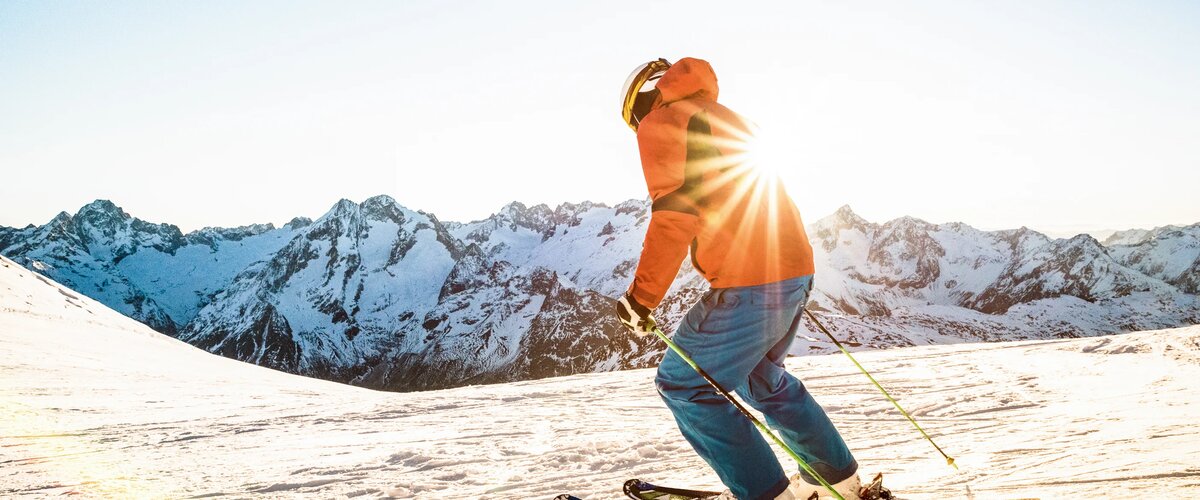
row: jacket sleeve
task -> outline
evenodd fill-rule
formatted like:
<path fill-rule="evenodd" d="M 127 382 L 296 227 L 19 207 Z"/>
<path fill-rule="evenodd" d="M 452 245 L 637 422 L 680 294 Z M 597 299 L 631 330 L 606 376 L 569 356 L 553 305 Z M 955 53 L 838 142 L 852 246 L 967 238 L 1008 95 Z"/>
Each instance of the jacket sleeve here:
<path fill-rule="evenodd" d="M 687 253 L 701 226 L 697 197 L 699 177 L 688 168 L 690 125 L 685 128 L 687 118 L 676 120 L 656 120 L 645 123 L 639 128 L 638 139 L 641 158 L 649 192 L 653 201 L 651 217 L 634 280 L 629 292 L 637 302 L 652 309 L 659 305 L 675 278 Z"/>

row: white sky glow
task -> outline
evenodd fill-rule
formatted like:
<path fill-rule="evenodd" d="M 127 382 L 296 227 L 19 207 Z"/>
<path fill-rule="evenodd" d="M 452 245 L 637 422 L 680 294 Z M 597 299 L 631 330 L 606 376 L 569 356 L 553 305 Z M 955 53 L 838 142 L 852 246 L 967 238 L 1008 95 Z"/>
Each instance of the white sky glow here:
<path fill-rule="evenodd" d="M 1200 5 L 1193 2 L 1008 2 L 935 1 L 895 3 L 777 2 L 749 6 L 715 2 L 644 2 L 633 13 L 608 2 L 203 2 L 71 4 L 42 2 L 0 4 L 0 226 L 39 224 L 97 198 L 109 198 L 137 217 L 191 229 L 320 216 L 340 197 L 358 201 L 380 193 L 448 220 L 482 219 L 511 200 L 530 204 L 590 200 L 612 203 L 646 196 L 633 136 L 619 118 L 618 88 L 633 67 L 652 58 L 702 57 L 712 62 L 720 82 L 721 102 L 754 121 L 775 140 L 779 171 L 809 222 L 846 204 L 875 222 L 909 214 L 933 222 L 961 221 L 986 229 L 1023 226 L 1066 232 L 1200 222 L 1200 140 Z"/>

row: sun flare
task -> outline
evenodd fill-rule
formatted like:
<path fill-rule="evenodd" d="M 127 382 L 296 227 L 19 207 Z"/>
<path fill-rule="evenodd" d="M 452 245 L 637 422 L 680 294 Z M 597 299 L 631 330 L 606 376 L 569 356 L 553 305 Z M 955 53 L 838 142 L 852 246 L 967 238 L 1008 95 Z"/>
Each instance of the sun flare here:
<path fill-rule="evenodd" d="M 775 135 L 757 128 L 752 134 L 747 134 L 745 141 L 744 163 L 747 167 L 753 169 L 758 176 L 765 178 L 777 178 L 782 172 L 782 167 L 788 163 L 788 152 L 783 148 L 782 143 Z"/>

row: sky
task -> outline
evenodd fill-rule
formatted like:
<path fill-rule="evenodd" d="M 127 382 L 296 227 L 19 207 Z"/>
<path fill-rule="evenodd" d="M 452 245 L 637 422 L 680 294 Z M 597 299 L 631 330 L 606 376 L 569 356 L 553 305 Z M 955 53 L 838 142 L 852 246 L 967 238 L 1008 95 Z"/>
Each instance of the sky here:
<path fill-rule="evenodd" d="M 938 223 L 958 220 L 987 230 L 1025 226 L 1060 233 L 1200 223 L 1200 2 L 986 2 L 964 1 L 872 2 L 706 2 L 416 1 L 395 2 L 0 2 L 0 226 L 38 224 L 99 198 L 110 199 L 138 218 L 179 225 L 183 230 L 318 217 L 341 198 L 359 201 L 381 193 L 445 220 L 481 220 L 512 200 L 527 204 L 590 201 L 610 203 L 647 196 L 633 134 L 619 118 L 620 86 L 635 66 L 653 58 L 699 57 L 711 62 L 718 76 L 722 103 L 760 125 L 789 191 L 810 223 L 847 203 L 866 219 L 880 222 L 907 215 Z"/>

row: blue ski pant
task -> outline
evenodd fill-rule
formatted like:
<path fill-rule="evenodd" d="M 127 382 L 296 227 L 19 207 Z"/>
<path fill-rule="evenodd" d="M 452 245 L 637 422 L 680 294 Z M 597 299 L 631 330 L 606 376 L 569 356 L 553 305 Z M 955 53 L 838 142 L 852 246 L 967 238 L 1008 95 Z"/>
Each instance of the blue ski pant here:
<path fill-rule="evenodd" d="M 852 476 L 859 467 L 836 428 L 802 383 L 784 369 L 785 357 L 802 319 L 803 309 L 812 288 L 812 275 L 759 286 L 712 289 L 692 308 L 675 332 L 674 341 L 723 388 L 736 392 L 743 401 L 764 414 L 766 423 L 823 478 L 832 484 Z M 770 445 L 752 423 L 672 350 L 668 350 L 657 372 L 656 385 L 660 395 L 673 414 L 683 436 L 740 500 L 772 499 L 786 489 L 789 481 Z M 817 480 L 802 472 L 807 481 L 816 485 Z"/>

